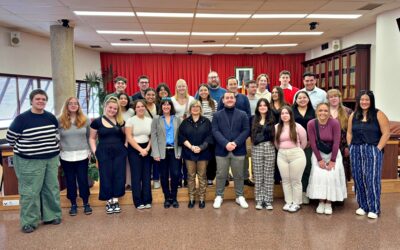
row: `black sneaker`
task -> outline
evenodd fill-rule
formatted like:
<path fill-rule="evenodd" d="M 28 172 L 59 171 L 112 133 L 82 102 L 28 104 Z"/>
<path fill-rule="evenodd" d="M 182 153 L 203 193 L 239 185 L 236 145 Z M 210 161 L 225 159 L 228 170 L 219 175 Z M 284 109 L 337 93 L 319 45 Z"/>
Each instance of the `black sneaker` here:
<path fill-rule="evenodd" d="M 78 207 L 75 203 L 74 205 L 72 205 L 69 211 L 69 215 L 72 216 L 76 216 L 78 211 L 77 212 Z"/>
<path fill-rule="evenodd" d="M 179 204 L 177 200 L 175 199 L 173 200 L 172 201 L 172 206 L 175 208 L 179 208 Z"/>
<path fill-rule="evenodd" d="M 35 229 L 36 228 L 30 225 L 26 225 L 24 226 L 23 226 L 21 230 L 22 230 L 23 233 L 30 233 L 34 231 Z"/>
<path fill-rule="evenodd" d="M 170 208 L 171 204 L 169 199 L 166 199 L 164 203 L 164 208 L 167 208 L 165 209 Z"/>
<path fill-rule="evenodd" d="M 121 211 L 121 209 L 118 202 L 117 202 L 113 204 L 112 205 L 114 214 L 115 213 L 120 213 Z"/>
<path fill-rule="evenodd" d="M 92 214 L 92 207 L 91 209 L 90 204 L 84 204 L 84 213 L 85 215 L 89 215 Z"/>
<path fill-rule="evenodd" d="M 114 210 L 112 204 L 111 204 L 107 202 L 106 207 L 105 205 L 106 213 L 109 214 L 113 214 L 114 212 Z"/>

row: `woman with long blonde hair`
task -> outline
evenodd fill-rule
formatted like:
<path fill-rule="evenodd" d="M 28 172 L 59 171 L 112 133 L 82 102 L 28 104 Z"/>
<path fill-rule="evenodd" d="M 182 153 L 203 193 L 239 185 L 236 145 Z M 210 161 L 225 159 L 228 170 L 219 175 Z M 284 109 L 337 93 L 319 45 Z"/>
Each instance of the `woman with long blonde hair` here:
<path fill-rule="evenodd" d="M 90 194 L 88 180 L 88 166 L 90 151 L 88 143 L 89 131 L 89 120 L 83 113 L 79 101 L 76 97 L 68 97 L 65 102 L 60 117 L 58 118 L 59 122 L 60 146 L 60 161 L 67 183 L 67 197 L 71 203 L 69 214 L 73 216 L 77 215 L 78 210 L 77 201 L 77 182 L 79 189 L 79 194 L 83 201 L 84 209 L 84 213 L 88 215 L 92 213 L 92 210 L 89 204 L 89 196 Z"/>
<path fill-rule="evenodd" d="M 127 150 L 125 146 L 125 140 L 124 129 L 125 123 L 122 116 L 118 98 L 111 96 L 105 101 L 104 108 L 104 113 L 101 117 L 94 119 L 90 126 L 90 136 L 89 143 L 92 151 L 96 156 L 98 162 L 100 178 L 100 185 L 99 200 L 107 201 L 106 206 L 106 213 L 109 214 L 122 212 L 117 199 L 125 194 L 125 185 L 126 173 L 125 168 L 126 164 Z M 98 138 L 98 144 L 95 143 Z"/>
<path fill-rule="evenodd" d="M 341 152 L 343 159 L 343 163 L 345 171 L 346 178 L 347 182 L 351 180 L 351 168 L 350 163 L 349 150 L 346 139 L 348 122 L 348 117 L 351 115 L 352 111 L 351 109 L 344 106 L 342 102 L 342 95 L 340 91 L 336 89 L 331 89 L 327 91 L 327 98 L 329 103 L 330 109 L 329 107 L 331 117 L 338 120 L 340 124 L 341 132 L 341 136 L 339 148 Z"/>

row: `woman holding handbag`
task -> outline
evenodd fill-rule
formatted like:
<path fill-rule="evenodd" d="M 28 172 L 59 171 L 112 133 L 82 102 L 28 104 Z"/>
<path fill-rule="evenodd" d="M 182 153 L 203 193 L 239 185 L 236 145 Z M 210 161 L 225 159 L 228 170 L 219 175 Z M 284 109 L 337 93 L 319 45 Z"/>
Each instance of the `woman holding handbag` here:
<path fill-rule="evenodd" d="M 334 201 L 343 201 L 347 196 L 346 182 L 341 152 L 339 149 L 341 133 L 340 124 L 336 119 L 330 118 L 329 105 L 326 103 L 321 103 L 317 105 L 316 112 L 317 118 L 310 121 L 307 126 L 310 144 L 313 152 L 311 162 L 312 160 L 312 166 L 309 184 L 307 190 L 307 196 L 312 199 L 320 199 L 316 212 L 320 214 L 332 215 L 332 207 L 331 203 Z"/>

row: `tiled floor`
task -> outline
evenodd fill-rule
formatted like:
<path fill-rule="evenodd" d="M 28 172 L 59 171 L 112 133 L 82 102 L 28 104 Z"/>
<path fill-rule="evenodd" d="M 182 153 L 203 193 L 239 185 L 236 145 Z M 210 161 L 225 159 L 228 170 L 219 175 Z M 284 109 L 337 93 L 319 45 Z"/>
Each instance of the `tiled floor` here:
<path fill-rule="evenodd" d="M 315 204 L 304 206 L 297 214 L 292 214 L 282 211 L 283 199 L 275 200 L 273 211 L 258 211 L 254 209 L 254 201 L 249 201 L 250 209 L 243 209 L 236 205 L 232 200 L 224 202 L 221 208 L 217 210 L 212 208 L 212 202 L 208 202 L 204 211 L 198 208 L 188 209 L 187 202 L 181 202 L 181 207 L 177 209 L 164 209 L 161 204 L 155 204 L 152 209 L 139 211 L 132 206 L 122 206 L 122 214 L 106 215 L 102 207 L 95 207 L 93 215 L 85 216 L 80 208 L 78 216 L 72 217 L 68 215 L 68 209 L 63 209 L 64 217 L 61 225 L 40 225 L 36 231 L 30 234 L 20 233 L 18 211 L 6 211 L 0 212 L 0 249 L 135 249 L 273 249 L 400 249 L 400 193 L 395 194 L 384 194 L 382 198 L 382 215 L 377 220 L 373 220 L 355 215 L 357 206 L 354 196 L 347 200 L 343 206 L 334 207 L 334 212 L 331 216 L 315 214 Z"/>

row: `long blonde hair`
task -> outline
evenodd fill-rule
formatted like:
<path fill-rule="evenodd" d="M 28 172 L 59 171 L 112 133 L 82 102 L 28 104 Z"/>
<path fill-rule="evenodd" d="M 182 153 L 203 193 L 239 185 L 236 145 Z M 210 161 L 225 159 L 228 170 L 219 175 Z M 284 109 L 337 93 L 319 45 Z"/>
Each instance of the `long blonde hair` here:
<path fill-rule="evenodd" d="M 59 118 L 60 123 L 60 127 L 64 129 L 68 129 L 70 128 L 72 124 L 71 119 L 71 114 L 69 110 L 68 109 L 68 105 L 71 100 L 75 100 L 78 104 L 78 109 L 76 113 L 75 124 L 77 128 L 82 128 L 80 127 L 86 126 L 85 125 L 87 121 L 87 117 L 83 114 L 79 101 L 76 97 L 71 97 L 67 98 L 63 106 L 61 114 Z"/>
<path fill-rule="evenodd" d="M 338 114 L 337 120 L 339 121 L 341 129 L 343 130 L 347 130 L 348 120 L 348 115 L 342 102 L 342 95 L 340 91 L 336 89 L 331 89 L 327 91 L 327 98 L 329 102 L 329 96 L 338 97 L 339 97 Z"/>
<path fill-rule="evenodd" d="M 119 101 L 117 97 L 111 96 L 105 101 L 104 106 L 104 114 L 106 108 L 109 103 L 113 103 L 117 104 L 118 110 L 117 108 L 117 113 L 115 117 L 116 121 L 118 125 L 123 125 L 124 122 L 121 110 L 121 105 L 120 107 Z"/>
<path fill-rule="evenodd" d="M 183 79 L 178 79 L 175 86 L 175 94 L 174 96 L 176 100 L 178 98 L 177 87 L 180 84 L 184 84 L 186 85 L 185 98 L 189 98 L 188 89 L 188 87 L 186 81 Z"/>

